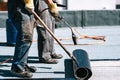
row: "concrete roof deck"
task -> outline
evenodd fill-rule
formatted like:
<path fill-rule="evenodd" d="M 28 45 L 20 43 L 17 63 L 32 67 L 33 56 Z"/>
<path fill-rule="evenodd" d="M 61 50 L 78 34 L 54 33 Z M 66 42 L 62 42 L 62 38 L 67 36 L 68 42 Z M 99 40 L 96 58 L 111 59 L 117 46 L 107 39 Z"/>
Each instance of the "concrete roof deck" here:
<path fill-rule="evenodd" d="M 79 45 L 72 45 L 72 40 L 68 40 L 62 41 L 62 42 L 66 48 L 66 49 L 72 53 L 75 49 L 83 49 L 87 51 L 89 56 L 90 61 L 93 74 L 91 78 L 88 80 L 120 80 L 120 53 L 120 48 L 119 50 L 120 44 L 120 27 L 118 26 L 98 26 L 94 27 L 86 27 L 82 29 L 83 28 L 75 28 L 82 34 L 90 35 L 105 36 L 106 42 L 104 42 L 104 43 L 99 40 L 85 39 L 79 39 Z M 45 80 L 43 79 L 50 80 L 75 80 L 70 68 L 68 72 L 65 70 L 68 68 L 71 66 L 68 61 L 66 64 L 66 60 L 70 58 L 68 56 L 65 52 L 55 41 L 55 47 L 56 53 L 61 53 L 64 57 L 61 59 L 59 59 L 59 63 L 57 64 L 49 64 L 39 63 L 38 60 L 37 44 L 36 39 L 37 41 L 37 34 L 35 29 L 34 34 L 33 43 L 30 50 L 28 61 L 29 65 L 33 66 L 33 65 L 37 67 L 37 72 L 33 73 L 33 78 L 31 79 Z M 1 62 L 3 58 L 6 58 L 13 57 L 14 49 L 14 47 L 6 46 L 6 28 L 0 28 L 0 60 Z M 0 79 L 23 79 L 18 77 L 13 76 L 10 72 L 11 65 L 11 61 L 8 62 L 0 65 Z M 67 28 L 57 28 L 59 29 L 55 29 L 55 35 L 60 38 L 60 37 L 64 38 L 68 37 L 69 38 L 71 37 L 71 33 L 69 29 Z"/>

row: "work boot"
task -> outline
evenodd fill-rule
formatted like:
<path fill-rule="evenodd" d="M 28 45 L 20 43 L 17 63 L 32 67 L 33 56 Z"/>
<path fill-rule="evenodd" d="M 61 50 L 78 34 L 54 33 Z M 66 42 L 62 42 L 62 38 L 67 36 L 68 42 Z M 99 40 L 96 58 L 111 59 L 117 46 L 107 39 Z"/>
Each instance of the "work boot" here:
<path fill-rule="evenodd" d="M 26 77 L 30 78 L 34 75 L 30 72 L 25 70 L 26 69 L 22 70 L 21 70 L 17 68 L 12 68 L 11 71 L 13 74 L 19 77 Z"/>
<path fill-rule="evenodd" d="M 55 59 L 61 59 L 63 56 L 60 54 L 59 54 L 53 53 L 55 54 L 51 54 L 51 57 Z"/>
<path fill-rule="evenodd" d="M 25 70 L 28 71 L 32 72 L 36 72 L 37 68 L 36 70 L 36 67 L 32 66 L 28 66 L 26 63 L 25 68 Z"/>
<path fill-rule="evenodd" d="M 57 64 L 58 62 L 59 61 L 51 58 L 47 60 L 43 59 L 39 59 L 39 62 L 42 63 L 53 64 Z"/>

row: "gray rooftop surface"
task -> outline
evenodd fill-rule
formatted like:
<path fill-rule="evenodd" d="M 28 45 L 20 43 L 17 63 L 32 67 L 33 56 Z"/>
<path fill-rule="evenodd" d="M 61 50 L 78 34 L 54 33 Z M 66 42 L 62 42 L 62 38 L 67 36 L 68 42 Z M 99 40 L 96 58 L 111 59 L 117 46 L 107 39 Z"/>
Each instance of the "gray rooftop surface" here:
<path fill-rule="evenodd" d="M 60 42 L 63 44 L 64 44 L 65 48 L 72 53 L 75 49 L 83 49 L 87 51 L 89 56 L 90 61 L 93 74 L 92 77 L 88 80 L 120 80 L 120 40 L 120 27 L 118 26 L 98 26 L 94 27 L 86 27 L 82 29 L 81 27 L 76 27 L 77 31 L 78 31 L 82 34 L 88 35 L 93 36 L 91 35 L 100 36 L 105 36 L 105 38 L 106 42 L 104 42 L 99 40 L 87 39 L 79 39 L 78 43 L 80 44 L 78 45 L 73 45 L 72 40 L 73 39 L 68 40 L 64 40 Z M 57 64 L 49 64 L 39 63 L 38 60 L 37 44 L 36 39 L 37 41 L 37 37 L 36 28 L 34 31 L 34 35 L 33 42 L 32 47 L 31 45 L 28 61 L 28 65 L 35 66 L 36 66 L 37 70 L 37 72 L 33 73 L 33 75 L 32 79 L 37 79 L 42 80 L 46 79 L 47 80 L 51 79 L 56 80 L 75 80 L 73 74 L 71 74 L 71 69 L 70 69 L 67 71 L 66 69 L 70 68 L 71 64 L 70 66 L 69 62 L 67 63 L 64 62 L 68 59 L 70 59 L 63 49 L 55 42 L 55 47 L 56 53 L 59 53 L 63 55 L 64 57 L 61 59 L 59 59 L 59 63 Z M 0 58 L 6 58 L 13 57 L 14 51 L 14 47 L 7 46 L 5 45 L 6 41 L 6 28 L 0 28 Z M 0 65 L 0 79 L 23 79 L 12 75 L 10 71 L 11 65 L 11 61 L 8 62 Z M 69 28 L 64 27 L 66 28 L 59 28 L 55 29 L 55 34 L 57 38 L 69 38 L 71 37 L 71 33 L 69 29 Z"/>

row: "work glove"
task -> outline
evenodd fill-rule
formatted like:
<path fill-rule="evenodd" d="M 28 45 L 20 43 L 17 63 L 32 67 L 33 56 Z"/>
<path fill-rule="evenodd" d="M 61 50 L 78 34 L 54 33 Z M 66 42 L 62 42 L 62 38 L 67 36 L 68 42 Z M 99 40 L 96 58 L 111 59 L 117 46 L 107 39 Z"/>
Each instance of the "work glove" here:
<path fill-rule="evenodd" d="M 59 22 L 64 18 L 60 16 L 56 16 L 58 17 L 55 17 L 55 21 L 58 22 Z"/>
<path fill-rule="evenodd" d="M 32 12 L 34 9 L 34 5 L 33 0 L 24 0 L 25 6 L 25 7 L 28 11 L 32 13 Z"/>
<path fill-rule="evenodd" d="M 58 8 L 56 3 L 50 3 L 52 4 L 48 4 L 49 11 L 51 15 L 56 19 L 54 20 L 57 20 L 59 15 Z"/>

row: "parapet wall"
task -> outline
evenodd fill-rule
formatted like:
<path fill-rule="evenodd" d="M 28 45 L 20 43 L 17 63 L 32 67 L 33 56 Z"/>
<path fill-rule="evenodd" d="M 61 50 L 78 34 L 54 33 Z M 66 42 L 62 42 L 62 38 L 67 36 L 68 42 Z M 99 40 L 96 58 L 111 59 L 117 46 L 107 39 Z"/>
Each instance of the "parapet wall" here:
<path fill-rule="evenodd" d="M 83 26 L 81 27 L 88 26 L 119 26 L 120 24 L 120 10 L 82 10 L 78 11 L 60 11 L 60 16 L 62 16 L 71 26 L 78 27 Z M 8 17 L 7 11 L 0 11 L 0 28 L 2 27 L 6 27 L 6 20 Z M 65 27 L 68 25 L 65 25 L 62 21 L 60 22 L 55 23 L 57 24 L 57 27 Z"/>
<path fill-rule="evenodd" d="M 2 28 L 6 27 L 6 19 L 8 18 L 8 14 L 7 11 L 0 11 L 0 28 Z"/>
<path fill-rule="evenodd" d="M 78 27 L 83 26 L 81 27 L 88 26 L 116 26 L 120 25 L 120 10 L 82 10 L 78 11 L 61 11 L 60 14 L 62 17 L 65 17 L 63 18 L 73 26 L 76 27 Z M 67 26 L 65 24 L 61 22 L 62 23 L 57 23 L 57 27 L 63 27 Z"/>

